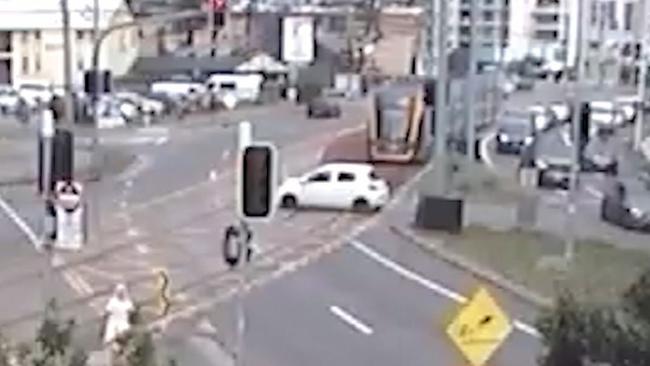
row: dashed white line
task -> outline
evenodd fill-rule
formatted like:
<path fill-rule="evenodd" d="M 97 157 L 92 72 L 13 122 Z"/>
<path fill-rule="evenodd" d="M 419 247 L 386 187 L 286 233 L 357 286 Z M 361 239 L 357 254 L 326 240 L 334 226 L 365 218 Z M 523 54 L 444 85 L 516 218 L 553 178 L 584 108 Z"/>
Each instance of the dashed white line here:
<path fill-rule="evenodd" d="M 408 269 L 376 251 L 358 240 L 350 240 L 352 247 L 381 265 L 391 270 L 399 275 L 436 293 L 462 304 L 468 301 L 466 297 L 456 292 L 430 280 Z M 518 320 L 514 320 L 513 324 L 515 328 L 533 337 L 539 338 L 540 334 L 538 330 L 531 326 Z"/>
<path fill-rule="evenodd" d="M 596 198 L 601 199 L 602 199 L 604 195 L 601 191 L 596 188 L 592 186 L 587 186 L 586 189 L 587 192 Z"/>
<path fill-rule="evenodd" d="M 154 145 L 159 146 L 164 144 L 168 142 L 169 138 L 168 136 L 158 137 L 154 142 Z"/>
<path fill-rule="evenodd" d="M 374 333 L 372 328 L 355 317 L 348 312 L 337 306 L 333 305 L 334 306 L 330 306 L 330 311 L 336 316 L 354 329 L 360 332 L 365 335 L 370 335 Z"/>
<path fill-rule="evenodd" d="M 139 253 L 143 255 L 150 253 L 150 249 L 147 245 L 143 244 L 139 244 L 135 246 L 135 247 L 138 252 Z"/>
<path fill-rule="evenodd" d="M 565 145 L 565 146 L 570 147 L 572 146 L 572 142 L 571 139 L 570 134 L 567 128 L 566 128 L 562 130 L 561 133 L 562 140 Z"/>

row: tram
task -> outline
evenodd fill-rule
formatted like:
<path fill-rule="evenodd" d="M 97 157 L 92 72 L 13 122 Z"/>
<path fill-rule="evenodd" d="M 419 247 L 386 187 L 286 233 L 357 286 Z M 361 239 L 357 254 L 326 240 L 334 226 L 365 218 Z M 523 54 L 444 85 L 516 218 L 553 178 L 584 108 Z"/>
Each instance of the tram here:
<path fill-rule="evenodd" d="M 388 85 L 376 90 L 370 100 L 370 115 L 368 121 L 368 155 L 371 162 L 380 162 L 406 164 L 422 162 L 426 160 L 428 148 L 425 137 L 426 130 L 425 123 L 424 82 L 418 81 L 410 81 Z"/>

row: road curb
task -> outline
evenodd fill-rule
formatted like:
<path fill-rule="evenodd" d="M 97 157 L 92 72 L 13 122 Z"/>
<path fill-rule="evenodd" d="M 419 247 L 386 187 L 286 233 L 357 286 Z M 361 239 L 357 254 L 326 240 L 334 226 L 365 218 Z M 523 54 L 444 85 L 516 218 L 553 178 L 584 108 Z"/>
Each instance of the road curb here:
<path fill-rule="evenodd" d="M 464 270 L 470 272 L 476 276 L 493 284 L 500 288 L 512 293 L 521 299 L 535 306 L 543 308 L 548 308 L 552 307 L 554 303 L 553 299 L 541 295 L 504 277 L 496 272 L 458 254 L 452 252 L 441 245 L 426 239 L 419 235 L 412 229 L 390 224 L 389 229 L 401 237 L 416 245 L 432 252 L 438 257 L 454 266 Z"/>

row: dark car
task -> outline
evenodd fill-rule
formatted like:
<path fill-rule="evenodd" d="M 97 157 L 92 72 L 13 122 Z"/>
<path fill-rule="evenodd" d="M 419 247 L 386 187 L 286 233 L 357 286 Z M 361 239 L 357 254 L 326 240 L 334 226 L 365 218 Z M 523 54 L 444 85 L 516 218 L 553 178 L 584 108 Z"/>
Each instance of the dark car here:
<path fill-rule="evenodd" d="M 537 161 L 536 165 L 539 171 L 538 180 L 538 186 L 541 188 L 547 188 L 568 190 L 570 188 L 571 174 L 571 159 L 553 158 L 548 158 L 546 159 Z"/>
<path fill-rule="evenodd" d="M 530 118 L 525 115 L 505 115 L 499 125 L 496 137 L 496 149 L 498 153 L 505 154 L 520 154 L 525 147 L 532 144 L 534 140 Z"/>
<path fill-rule="evenodd" d="M 593 173 L 603 173 L 611 175 L 618 175 L 618 160 L 608 144 L 609 137 L 605 136 L 601 136 L 589 142 L 582 153 L 580 165 L 581 171 Z"/>
<path fill-rule="evenodd" d="M 316 98 L 307 103 L 307 116 L 310 118 L 338 118 L 341 114 L 341 110 L 338 104 L 332 101 L 330 101 L 324 98 Z"/>
<path fill-rule="evenodd" d="M 630 207 L 627 202 L 626 188 L 622 183 L 617 182 L 605 192 L 601 203 L 600 214 L 603 221 L 610 223 L 628 230 L 638 231 L 646 233 L 650 233 L 650 215 L 646 212 Z"/>

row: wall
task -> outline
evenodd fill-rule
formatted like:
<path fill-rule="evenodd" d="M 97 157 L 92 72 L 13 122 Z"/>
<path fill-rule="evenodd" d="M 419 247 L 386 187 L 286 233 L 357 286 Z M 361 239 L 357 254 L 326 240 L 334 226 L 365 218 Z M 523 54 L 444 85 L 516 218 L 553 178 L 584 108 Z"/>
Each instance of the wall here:
<path fill-rule="evenodd" d="M 33 29 L 29 30 L 12 32 L 12 51 L 11 55 L 12 67 L 12 81 L 16 86 L 25 81 L 41 81 L 50 83 L 56 86 L 63 85 L 63 72 L 64 68 L 63 57 L 63 35 L 61 29 Z M 136 28 L 120 31 L 108 37 L 104 44 L 100 60 L 100 67 L 108 68 L 117 76 L 122 75 L 129 70 L 138 54 L 139 42 Z M 71 42 L 71 65 L 73 73 L 73 83 L 79 87 L 83 84 L 83 71 L 91 67 L 92 52 L 93 46 L 91 29 L 85 28 L 71 30 L 70 38 Z M 111 16 L 110 25 L 131 20 L 130 16 L 122 10 Z"/>

